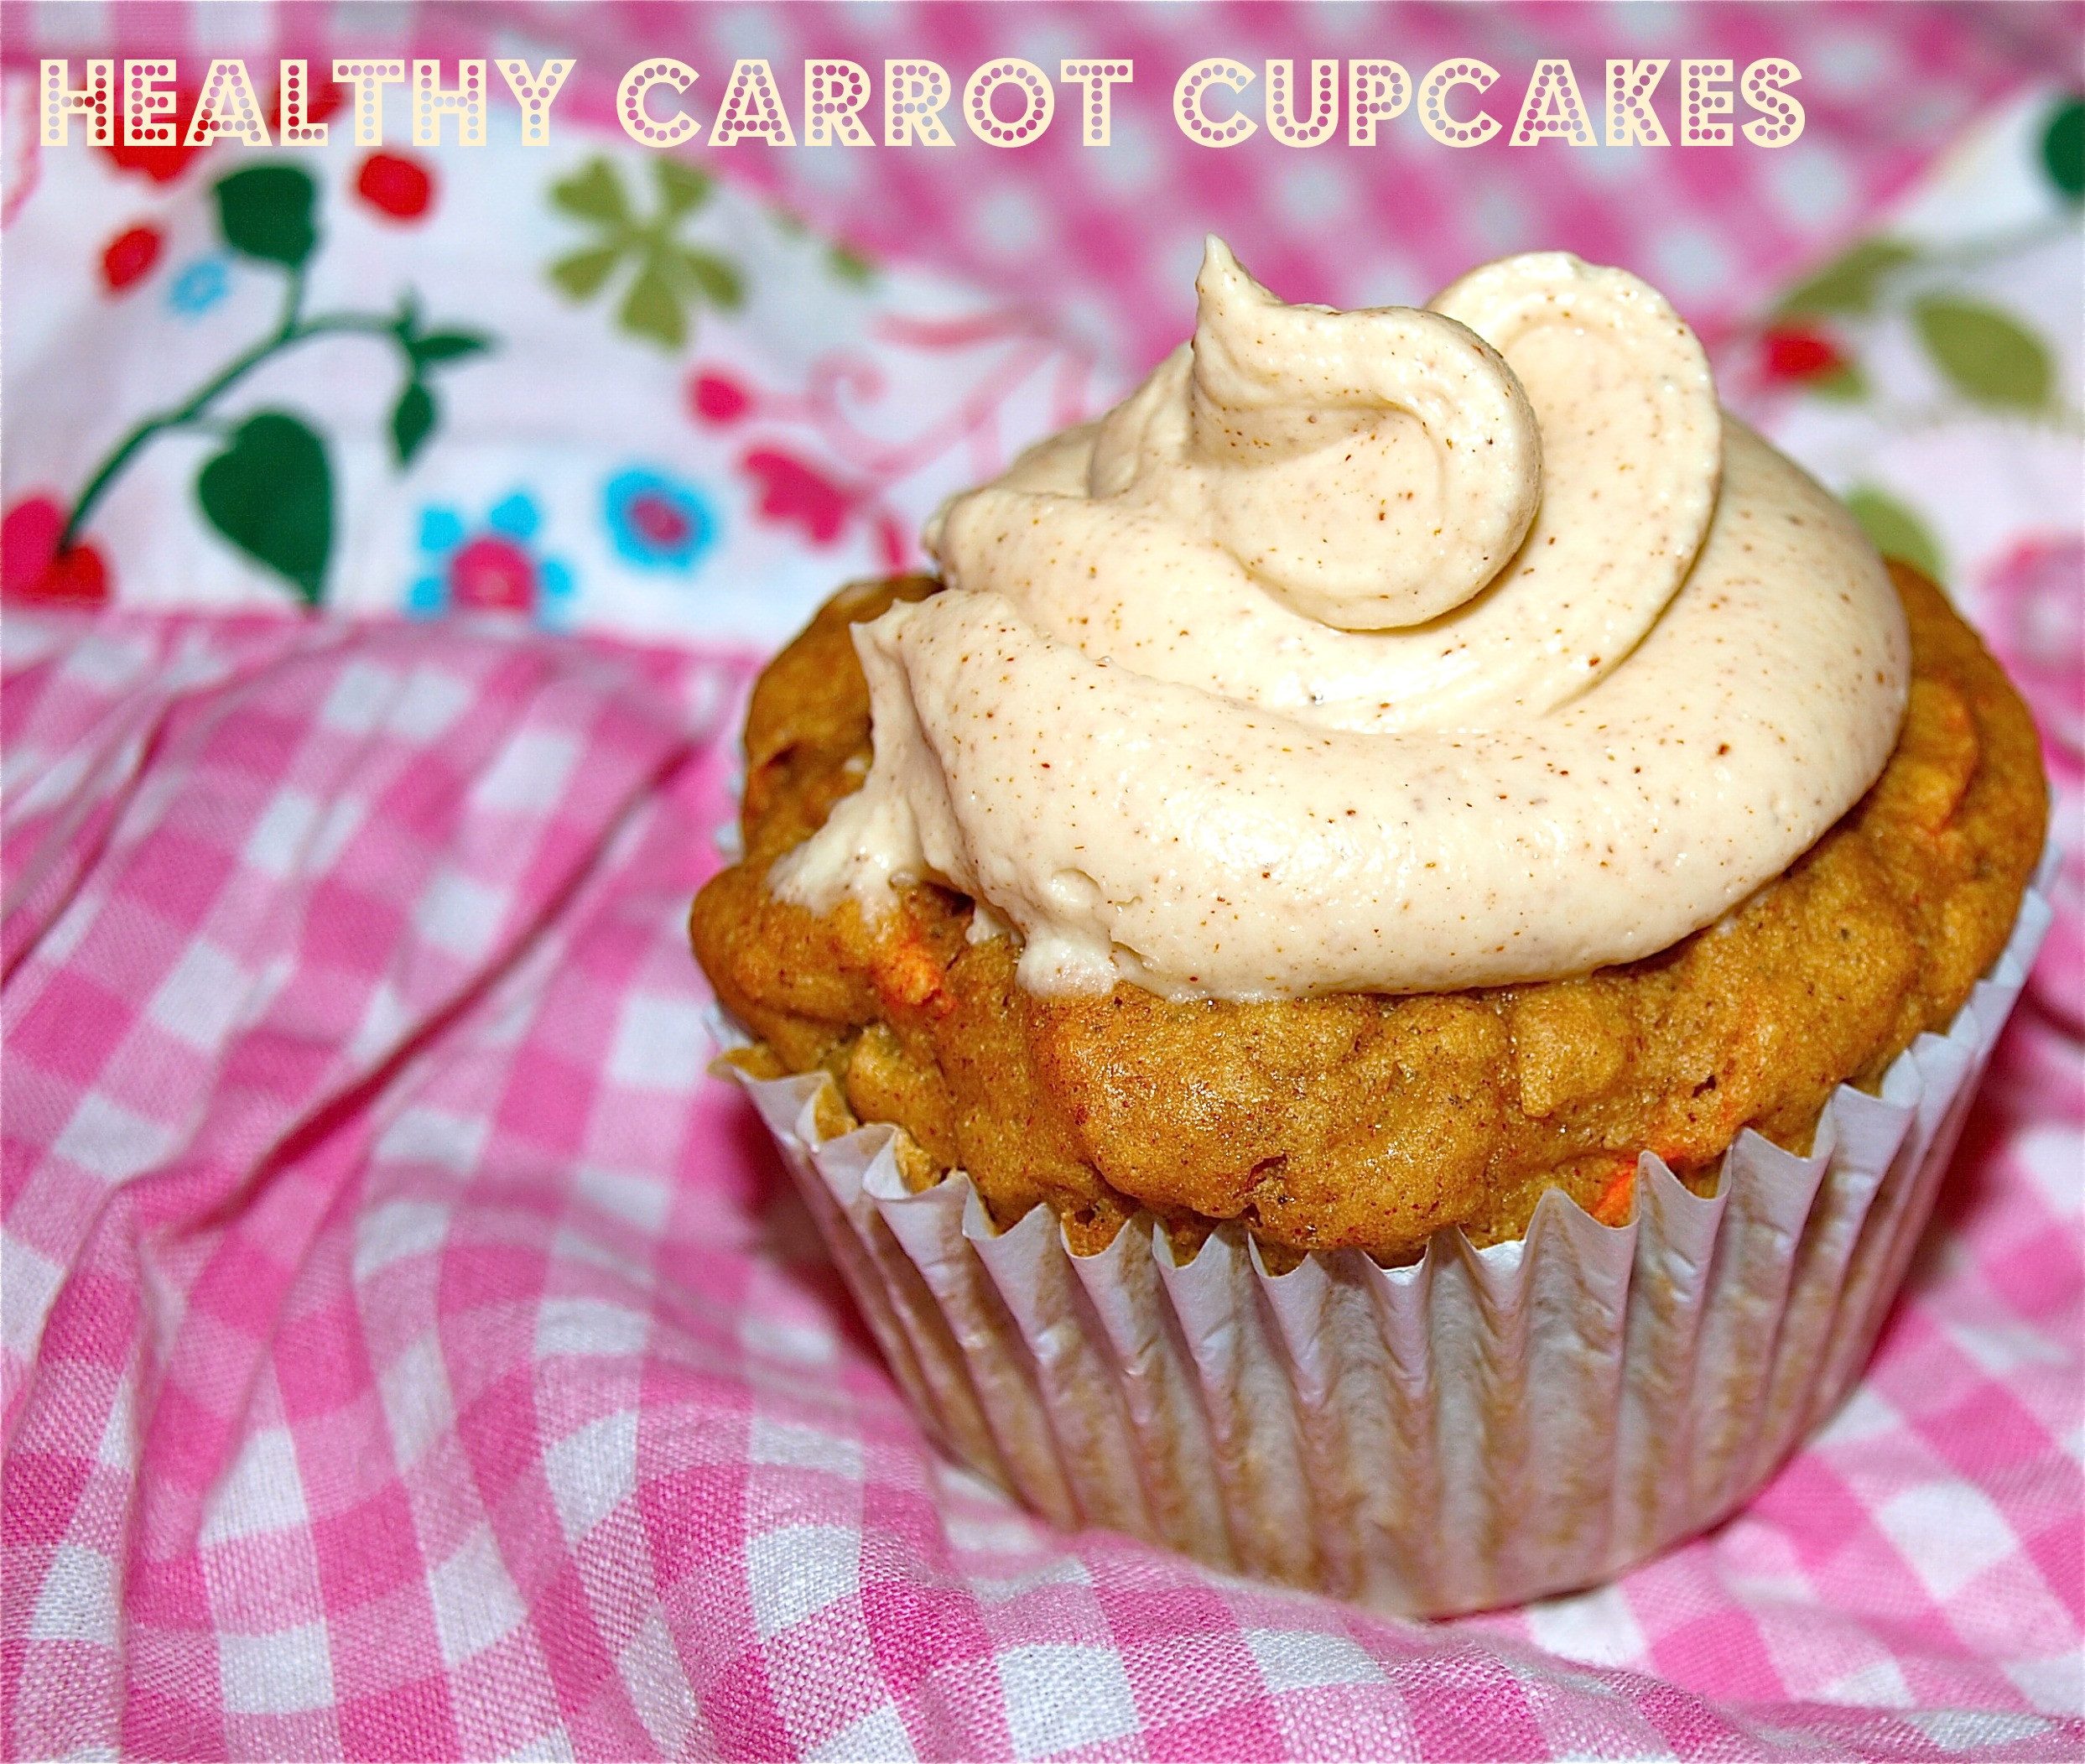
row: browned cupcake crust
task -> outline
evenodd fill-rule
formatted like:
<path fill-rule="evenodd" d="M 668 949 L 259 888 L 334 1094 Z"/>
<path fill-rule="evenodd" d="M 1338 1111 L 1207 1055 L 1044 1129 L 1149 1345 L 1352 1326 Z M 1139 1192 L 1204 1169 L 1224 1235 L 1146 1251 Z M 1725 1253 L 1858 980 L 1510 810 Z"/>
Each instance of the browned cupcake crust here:
<path fill-rule="evenodd" d="M 1898 747 L 1875 786 L 1810 852 L 1722 921 L 1654 957 L 1572 979 L 1439 995 L 1344 994 L 1270 1003 L 1171 1002 L 1124 984 L 1106 997 L 1040 1000 L 1017 989 L 1010 940 L 967 941 L 971 902 L 932 885 L 910 887 L 889 919 L 871 926 L 850 903 L 823 918 L 767 893 L 767 869 L 860 784 L 871 757 L 869 698 L 846 627 L 939 585 L 916 576 L 843 590 L 761 677 L 747 721 L 743 861 L 711 880 L 694 903 L 690 937 L 721 1001 L 762 1038 L 750 1061 L 762 1073 L 829 1069 L 857 1118 L 901 1126 L 901 1162 L 915 1188 L 963 1168 L 1002 1228 L 1043 1202 L 1063 1217 L 1076 1249 L 1098 1249 L 1141 1206 L 1189 1235 L 1238 1218 L 1265 1242 L 1297 1251 L 1353 1246 L 1401 1257 L 1452 1224 L 1482 1244 L 1521 1235 L 1543 1189 L 1559 1186 L 1610 1223 L 1625 1216 L 1638 1153 L 1652 1149 L 1684 1177 L 1704 1172 L 1746 1126 L 1800 1150 L 1838 1083 L 1870 1085 L 1920 1031 L 1943 1028 L 2004 945 L 2043 839 L 2046 795 L 2032 722 L 1999 669 L 1931 582 L 1893 563 L 1913 637 L 1914 679 Z"/>

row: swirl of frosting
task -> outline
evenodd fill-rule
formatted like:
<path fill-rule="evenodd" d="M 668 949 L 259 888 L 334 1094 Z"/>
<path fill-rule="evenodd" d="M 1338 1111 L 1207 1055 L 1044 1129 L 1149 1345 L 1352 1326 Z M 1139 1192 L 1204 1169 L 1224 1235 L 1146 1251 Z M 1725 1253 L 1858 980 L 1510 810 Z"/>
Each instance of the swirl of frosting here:
<path fill-rule="evenodd" d="M 1664 299 L 1633 276 L 1555 252 L 1514 257 L 1473 272 L 1422 310 L 1334 310 L 1280 304 L 1211 239 L 1199 278 L 1196 335 L 1108 417 L 1034 447 L 1001 479 L 951 501 L 928 531 L 949 590 L 855 628 L 874 714 L 874 763 L 862 788 L 769 872 L 776 892 L 824 911 L 850 893 L 873 917 L 905 881 L 931 877 L 970 894 L 1022 934 L 1019 982 L 1034 993 L 1097 992 L 1123 978 L 1171 996 L 1273 997 L 1339 990 L 1422 991 L 1554 977 L 1653 953 L 1711 921 L 1784 868 L 1858 799 L 1889 757 L 1908 687 L 1902 611 L 1873 549 L 1839 504 L 1718 408 L 1701 346 Z"/>

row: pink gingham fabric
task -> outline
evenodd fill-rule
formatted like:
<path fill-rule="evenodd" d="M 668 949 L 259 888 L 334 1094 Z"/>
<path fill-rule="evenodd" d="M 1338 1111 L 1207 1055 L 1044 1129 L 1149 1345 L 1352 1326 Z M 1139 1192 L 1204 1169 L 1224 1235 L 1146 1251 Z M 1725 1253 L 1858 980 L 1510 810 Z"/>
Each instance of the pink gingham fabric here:
<path fill-rule="evenodd" d="M 671 652 L 507 627 L 11 611 L 0 634 L 0 1333 L 6 1478 L 0 1505 L 0 1749 L 7 1756 L 1460 1757 L 2077 1757 L 2084 1754 L 2085 1090 L 2077 871 L 1876 1361 L 1833 1423 L 1733 1522 L 1600 1591 L 1448 1625 L 1409 1626 L 1242 1584 L 1105 1533 L 1059 1537 L 936 1458 L 912 1424 L 745 1105 L 705 1075 L 704 991 L 680 926 L 727 808 L 731 744 L 751 665 L 705 602 Z M 961 75 L 988 55 L 1129 55 L 1139 70 L 1105 153 L 1058 132 L 1031 152 L 696 150 L 703 164 L 887 262 L 957 273 L 1125 374 L 1178 341 L 1202 232 L 1215 227 L 1285 296 L 1349 304 L 1420 297 L 1483 257 L 1557 244 L 1643 272 L 1727 345 L 1788 279 L 1869 227 L 1973 114 L 2077 61 L 2075 8 L 1326 8 L 17 5 L 0 48 L 17 81 L 41 55 L 578 55 L 556 127 L 598 146 L 621 67 L 667 52 L 704 68 L 703 116 L 736 56 L 771 56 L 789 94 L 802 56 L 928 55 Z M 1484 55 L 1510 105 L 1534 57 L 1776 53 L 1801 63 L 1811 124 L 1798 154 L 1673 154 L 1655 177 L 1602 154 L 1451 154 L 1403 125 L 1375 150 L 1194 148 L 1167 121 L 1171 78 L 1198 56 Z M 2045 634 L 2070 531 L 2007 573 L 1966 552 L 1958 588 L 2037 699 L 2075 853 L 2079 686 Z M 1 176 L 9 220 L 34 190 L 22 105 L 8 106 Z M 121 225 L 185 199 L 133 179 Z M 806 580 L 837 580 L 840 554 L 805 544 Z"/>
<path fill-rule="evenodd" d="M 1220 232 L 1260 279 L 1287 298 L 1347 306 L 1422 300 L 1474 264 L 1513 251 L 1562 247 L 1641 273 L 1674 300 L 1712 346 L 1766 298 L 1860 230 L 1979 113 L 2004 95 L 2077 67 L 2076 8 L 1944 0 L 1907 9 L 1889 0 L 1802 5 L 1706 0 L 1682 8 L 1501 3 L 1120 5 L 1074 0 L 886 8 L 752 0 L 611 0 L 554 7 L 524 0 L 430 0 L 388 6 L 133 4 L 108 8 L 8 2 L 7 65 L 30 70 L 38 56 L 100 55 L 305 55 L 315 69 L 335 55 L 575 57 L 578 65 L 554 112 L 553 133 L 582 125 L 616 133 L 616 88 L 624 71 L 647 57 L 673 55 L 702 75 L 687 102 L 705 127 L 692 156 L 877 259 L 928 265 L 1043 314 L 1119 372 L 1141 375 L 1186 334 L 1204 233 Z M 1393 57 L 1416 78 L 1443 57 L 1477 56 L 1500 70 L 1482 105 L 1508 124 L 1537 58 L 1567 57 L 1594 103 L 1606 57 L 1729 57 L 1740 67 L 1765 55 L 1795 61 L 1808 122 L 1795 151 L 1576 150 L 1560 143 L 1458 153 L 1427 138 L 1409 110 L 1371 148 L 1280 146 L 1267 131 L 1227 151 L 1192 143 L 1171 119 L 1172 83 L 1197 60 L 1223 55 L 1256 71 L 1241 107 L 1261 115 L 1266 60 Z M 977 65 L 1011 55 L 1054 72 L 1066 56 L 1126 58 L 1136 71 L 1114 97 L 1110 146 L 1082 146 L 1070 87 L 1059 88 L 1056 122 L 1040 140 L 1014 152 L 988 148 L 958 126 L 954 149 L 711 147 L 707 135 L 737 58 L 767 58 L 801 139 L 803 60 L 841 55 L 870 70 L 879 107 L 887 59 L 927 57 L 961 83 Z M 1671 129 L 1678 106 L 1677 60 L 1653 101 Z M 512 127 L 502 91 L 493 128 Z"/>
<path fill-rule="evenodd" d="M 2030 996 L 2001 1051 L 1934 1230 L 1869 1375 L 1832 1425 L 1737 1520 L 1599 1593 L 1454 1625 L 1406 1625 L 1230 1579 L 1106 1533 L 1058 1536 L 933 1456 L 851 1313 L 746 1104 L 705 1072 L 704 994 L 681 925 L 725 812 L 746 657 L 547 637 L 497 623 L 334 623 L 120 613 L 10 615 L 0 705 L 7 766 L 3 870 L 5 1489 L 0 1673 L 8 1756 L 991 1758 L 2061 1758 L 2081 1754 L 2080 1145 L 2085 1089 L 2078 1041 Z"/>
<path fill-rule="evenodd" d="M 959 132 L 957 151 L 776 152 L 739 143 L 706 158 L 878 255 L 914 255 L 1005 294 L 1028 299 L 1140 375 L 1177 344 L 1193 319 L 1189 289 L 1206 232 L 1221 232 L 1258 278 L 1287 298 L 1348 307 L 1422 300 L 1474 265 L 1510 252 L 1561 247 L 1639 273 L 1678 304 L 1713 348 L 1729 325 L 1886 204 L 1982 109 L 2004 93 L 2077 62 L 2075 13 L 2066 8 L 1937 3 L 1906 10 L 1885 0 L 1807 6 L 1705 0 L 1682 8 L 1505 3 L 1116 5 L 1059 0 L 1014 6 L 938 4 L 892 12 L 830 4 L 592 7 L 551 27 L 523 0 L 500 0 L 504 23 L 574 47 L 600 81 L 575 91 L 574 113 L 612 122 L 613 79 L 662 47 L 720 74 L 737 56 L 763 55 L 790 81 L 804 56 L 845 55 L 877 72 L 887 56 L 928 56 L 959 81 L 994 57 L 1017 54 L 1053 72 L 1068 55 L 1128 59 L 1135 81 L 1115 90 L 1110 146 L 1089 149 L 1066 125 L 1072 89 L 1060 90 L 1058 122 L 1032 148 L 995 152 Z M 1261 117 L 1268 60 L 1394 57 L 1416 80 L 1439 60 L 1476 55 L 1500 73 L 1481 106 L 1509 126 L 1537 58 L 1568 58 L 1592 102 L 1608 56 L 1676 58 L 1656 105 L 1676 117 L 1677 57 L 1782 57 L 1800 65 L 1807 122 L 1799 152 L 1616 154 L 1567 147 L 1458 152 L 1428 139 L 1409 110 L 1364 149 L 1339 138 L 1298 150 L 1261 133 L 1229 150 L 1192 143 L 1170 118 L 1173 82 L 1198 59 L 1226 56 L 1256 73 L 1239 107 Z M 431 6 L 419 13 L 419 40 L 460 54 L 481 8 Z"/>

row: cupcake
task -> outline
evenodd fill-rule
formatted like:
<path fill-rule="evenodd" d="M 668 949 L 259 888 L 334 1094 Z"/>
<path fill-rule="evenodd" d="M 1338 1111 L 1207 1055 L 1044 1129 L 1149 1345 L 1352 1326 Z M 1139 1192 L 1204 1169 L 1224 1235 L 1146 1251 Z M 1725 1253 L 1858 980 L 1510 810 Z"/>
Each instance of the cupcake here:
<path fill-rule="evenodd" d="M 1911 1252 L 1973 1086 L 2047 915 L 2030 892 L 2046 798 L 2026 710 L 1933 585 L 1881 560 L 1839 504 L 1718 407 L 1700 344 L 1663 298 L 1629 273 L 1543 252 L 1480 268 L 1423 308 L 1346 312 L 1281 304 L 1212 240 L 1198 279 L 1196 335 L 1108 417 L 1042 443 L 929 525 L 940 572 L 843 591 L 765 673 L 750 708 L 741 860 L 705 887 L 690 918 L 696 954 L 746 1039 L 731 1059 L 783 1147 L 897 1375 L 946 1448 L 1063 1523 L 1111 1526 L 1242 1570 L 1411 1613 L 1463 1610 L 1585 1585 L 1724 1516 L 1826 1415 L 1859 1370 Z"/>

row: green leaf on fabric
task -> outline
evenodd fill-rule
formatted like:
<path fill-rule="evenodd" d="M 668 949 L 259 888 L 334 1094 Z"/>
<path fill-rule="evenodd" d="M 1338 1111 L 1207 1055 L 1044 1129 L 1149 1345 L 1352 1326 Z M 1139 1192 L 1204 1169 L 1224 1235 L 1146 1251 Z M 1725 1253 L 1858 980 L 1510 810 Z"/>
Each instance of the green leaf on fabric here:
<path fill-rule="evenodd" d="M 2041 148 L 2043 166 L 2060 191 L 2073 201 L 2085 200 L 2085 98 L 2072 96 L 2057 108 L 2044 133 Z"/>
<path fill-rule="evenodd" d="M 618 315 L 618 323 L 627 331 L 653 339 L 669 349 L 678 349 L 686 339 L 687 327 L 681 301 L 673 287 L 656 268 L 647 264 L 632 282 Z"/>
<path fill-rule="evenodd" d="M 1806 383 L 1805 389 L 1812 395 L 1835 402 L 1855 403 L 1869 395 L 1869 387 L 1858 363 L 1849 361 L 1830 372 Z"/>
<path fill-rule="evenodd" d="M 416 366 L 439 363 L 486 351 L 491 347 L 490 339 L 478 334 L 458 331 L 438 331 L 413 339 L 407 346 Z"/>
<path fill-rule="evenodd" d="M 583 218 L 618 226 L 628 226 L 632 215 L 621 180 L 611 162 L 597 157 L 590 160 L 572 175 L 551 185 L 552 201 L 567 212 Z"/>
<path fill-rule="evenodd" d="M 1915 303 L 1911 314 L 1921 340 L 1934 362 L 1953 385 L 1969 398 L 1989 408 L 2034 410 L 2047 404 L 2054 380 L 2050 353 L 2037 338 L 2006 315 L 1982 304 L 1933 295 Z"/>
<path fill-rule="evenodd" d="M 1937 542 L 1921 519 L 1903 504 L 1873 487 L 1863 486 L 1854 488 L 1843 499 L 1880 554 L 1910 563 L 1931 578 L 1939 581 L 1942 573 L 1940 549 Z"/>
<path fill-rule="evenodd" d="M 876 267 L 871 260 L 845 244 L 835 242 L 828 248 L 825 262 L 829 271 L 837 280 L 855 286 L 866 286 L 874 280 L 876 273 Z"/>
<path fill-rule="evenodd" d="M 407 383 L 392 414 L 391 428 L 396 458 L 401 468 L 408 465 L 432 432 L 437 422 L 437 407 L 429 389 L 417 378 Z"/>
<path fill-rule="evenodd" d="M 655 175 L 666 217 L 674 219 L 706 202 L 712 190 L 713 180 L 707 173 L 683 161 L 663 158 L 654 161 Z"/>
<path fill-rule="evenodd" d="M 244 420 L 225 450 L 205 464 L 196 482 L 197 499 L 208 522 L 240 550 L 288 580 L 307 605 L 315 606 L 320 601 L 331 544 L 332 491 L 327 456 L 318 436 L 299 419 L 282 412 L 262 412 Z"/>
<path fill-rule="evenodd" d="M 683 248 L 679 256 L 704 299 L 722 311 L 737 310 L 744 302 L 743 282 L 736 268 L 725 260 L 698 249 Z"/>
<path fill-rule="evenodd" d="M 1862 242 L 1788 292 L 1776 310 L 1784 315 L 1827 313 L 1867 314 L 1874 310 L 1881 278 L 1890 271 L 1917 256 L 1913 247 L 1885 238 Z"/>
<path fill-rule="evenodd" d="M 549 273 L 561 290 L 572 300 L 583 301 L 599 291 L 607 280 L 623 253 L 617 247 L 580 251 L 552 263 Z"/>
<path fill-rule="evenodd" d="M 299 167 L 268 164 L 231 174 L 215 185 L 221 230 L 228 246 L 244 255 L 277 263 L 294 269 L 304 263 L 315 246 L 317 237 L 312 217 L 316 190 L 310 177 Z"/>

